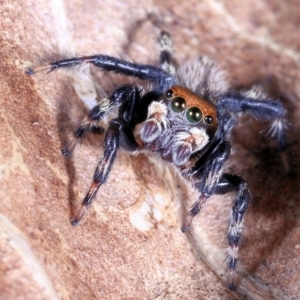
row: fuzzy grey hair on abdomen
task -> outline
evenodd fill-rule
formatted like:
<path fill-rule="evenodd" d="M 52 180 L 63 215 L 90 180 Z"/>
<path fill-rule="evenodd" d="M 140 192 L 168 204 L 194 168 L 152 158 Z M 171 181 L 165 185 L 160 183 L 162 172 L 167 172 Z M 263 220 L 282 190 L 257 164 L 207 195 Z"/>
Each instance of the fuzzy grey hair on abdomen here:
<path fill-rule="evenodd" d="M 217 98 L 228 91 L 229 87 L 225 72 L 219 69 L 217 63 L 208 58 L 204 56 L 200 56 L 197 60 L 192 60 L 188 61 L 181 66 L 179 68 L 176 73 L 177 80 L 177 84 L 187 88 L 206 100 L 213 102 L 216 102 Z"/>

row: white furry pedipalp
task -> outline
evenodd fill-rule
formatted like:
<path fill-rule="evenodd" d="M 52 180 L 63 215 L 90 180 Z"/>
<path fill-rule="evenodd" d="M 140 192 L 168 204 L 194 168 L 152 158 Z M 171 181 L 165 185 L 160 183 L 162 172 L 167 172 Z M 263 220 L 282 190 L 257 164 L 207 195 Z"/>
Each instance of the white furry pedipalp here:
<path fill-rule="evenodd" d="M 209 138 L 204 128 L 193 127 L 189 132 L 180 132 L 175 135 L 174 140 L 174 147 L 172 151 L 172 159 L 175 165 L 179 166 L 183 165 L 188 162 L 191 154 L 200 150 L 206 146 L 209 142 Z"/>
<path fill-rule="evenodd" d="M 154 101 L 155 102 L 152 102 L 148 109 L 148 112 L 147 119 L 143 126 L 141 130 L 141 135 L 140 133 L 141 138 L 144 142 L 148 143 L 152 142 L 160 136 L 163 130 L 167 128 L 168 121 L 167 116 L 167 107 L 162 101 L 158 102 Z"/>

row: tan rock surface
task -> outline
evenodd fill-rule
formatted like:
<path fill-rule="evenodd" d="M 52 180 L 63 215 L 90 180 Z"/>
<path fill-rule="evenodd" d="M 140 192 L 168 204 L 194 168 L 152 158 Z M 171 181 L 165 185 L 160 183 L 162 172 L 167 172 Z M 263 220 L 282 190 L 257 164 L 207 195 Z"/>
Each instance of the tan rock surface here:
<path fill-rule="evenodd" d="M 299 151 L 298 138 L 299 119 L 300 45 L 299 36 L 300 9 L 298 1 L 283 2 L 276 0 L 254 1 L 190 1 L 176 6 L 174 1 L 103 1 L 3 1 L 0 6 L 0 75 L 1 104 L 0 109 L 0 178 L 1 182 L 0 235 L 0 299 L 246 299 L 299 299 L 300 261 Z M 291 174 L 285 173 L 278 153 L 273 144 L 260 133 L 265 127 L 249 117 L 243 117 L 232 136 L 234 151 L 227 166 L 228 170 L 243 175 L 253 193 L 253 200 L 246 216 L 239 263 L 240 286 L 237 292 L 230 292 L 225 285 L 224 250 L 226 246 L 226 232 L 233 195 L 212 197 L 194 223 L 191 232 L 185 236 L 179 229 L 183 218 L 193 201 L 195 194 L 159 160 L 145 154 L 133 157 L 120 150 L 108 182 L 101 189 L 95 202 L 87 215 L 78 227 L 72 228 L 69 222 L 71 216 L 80 203 L 90 183 L 95 166 L 102 153 L 102 137 L 88 137 L 76 150 L 72 158 L 62 158 L 60 151 L 87 111 L 74 91 L 72 73 L 38 74 L 31 78 L 24 74 L 25 67 L 71 54 L 103 53 L 120 56 L 126 55 L 138 62 L 155 62 L 158 52 L 156 41 L 160 28 L 172 33 L 176 49 L 175 54 L 179 61 L 205 53 L 215 59 L 227 70 L 234 86 L 248 86 L 254 82 L 264 82 L 285 96 L 290 121 L 288 157 L 292 170 Z M 114 84 L 126 80 L 97 73 L 98 81 L 104 91 L 109 92 Z"/>

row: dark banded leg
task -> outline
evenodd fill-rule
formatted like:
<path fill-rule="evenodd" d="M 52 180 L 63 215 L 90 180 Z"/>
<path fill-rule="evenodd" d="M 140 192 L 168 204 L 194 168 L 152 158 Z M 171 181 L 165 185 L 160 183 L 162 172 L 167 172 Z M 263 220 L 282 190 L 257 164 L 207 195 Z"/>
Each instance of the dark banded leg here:
<path fill-rule="evenodd" d="M 129 150 L 134 151 L 139 147 L 132 132 L 134 124 L 133 119 L 134 110 L 137 104 L 140 100 L 140 95 L 137 87 L 127 87 L 126 93 L 121 93 L 119 99 L 121 103 L 119 110 L 119 117 L 111 120 L 105 135 L 104 146 L 104 152 L 103 157 L 100 162 L 99 162 L 95 171 L 93 181 L 87 194 L 83 200 L 81 207 L 76 213 L 71 222 L 73 226 L 77 225 L 87 210 L 91 205 L 101 185 L 106 181 L 117 153 L 117 151 L 120 146 Z"/>
<path fill-rule="evenodd" d="M 93 181 L 88 192 L 83 200 L 81 207 L 75 214 L 74 218 L 71 220 L 71 224 L 74 226 L 78 224 L 87 210 L 91 205 L 95 198 L 96 194 L 100 187 L 106 180 L 109 174 L 112 165 L 115 159 L 117 151 L 119 147 L 119 143 L 120 133 L 122 129 L 123 125 L 123 121 L 120 119 L 113 119 L 110 123 L 105 136 L 105 148 L 103 157 L 100 161 L 95 171 Z"/>
<path fill-rule="evenodd" d="M 161 53 L 160 54 L 160 67 L 165 71 L 170 74 L 175 74 L 176 69 L 172 58 L 173 46 L 172 39 L 168 32 L 162 31 L 159 38 L 160 48 Z"/>
<path fill-rule="evenodd" d="M 86 117 L 85 117 L 80 126 L 76 131 L 73 138 L 66 147 L 61 150 L 61 153 L 65 156 L 69 156 L 72 152 L 74 149 L 76 145 L 82 138 L 86 133 L 103 133 L 105 129 L 100 126 L 98 126 L 98 120 L 93 120 L 89 118 L 89 116 L 88 116 Z"/>
<path fill-rule="evenodd" d="M 264 99 L 248 97 L 242 94 L 232 93 L 225 96 L 219 100 L 218 104 L 219 108 L 225 108 L 225 110 L 235 114 L 244 113 L 248 113 L 252 115 L 256 118 L 261 120 L 270 121 L 271 123 L 271 127 L 269 131 L 270 135 L 275 137 L 277 140 L 279 149 L 283 151 L 285 147 L 285 135 L 286 121 L 285 119 L 286 115 L 286 111 L 280 101 L 272 99 Z"/>
<path fill-rule="evenodd" d="M 228 257 L 229 280 L 228 285 L 230 289 L 235 289 L 235 284 L 234 282 L 236 265 L 238 257 L 238 243 L 241 235 L 242 229 L 242 225 L 245 211 L 247 210 L 251 197 L 251 195 L 243 179 L 236 175 L 228 174 L 224 174 L 221 179 L 217 188 L 215 192 L 217 194 L 224 194 L 232 191 L 236 191 L 238 193 L 232 209 L 230 221 L 227 238 L 228 238 L 229 247 L 227 253 Z"/>
<path fill-rule="evenodd" d="M 33 68 L 29 68 L 24 72 L 28 75 L 32 75 L 38 72 L 42 71 L 51 72 L 63 68 L 70 68 L 87 64 L 91 64 L 106 71 L 110 71 L 121 74 L 138 78 L 144 80 L 148 80 L 152 82 L 156 85 L 157 90 L 162 93 L 169 87 L 174 84 L 174 78 L 169 74 L 160 68 L 149 65 L 139 64 L 130 62 L 113 57 L 104 55 L 96 55 L 92 56 L 77 57 L 58 61 L 57 61 L 44 65 Z"/>
<path fill-rule="evenodd" d="M 95 133 L 101 133 L 105 130 L 97 124 L 101 120 L 106 113 L 111 110 L 115 107 L 120 106 L 123 102 L 131 101 L 132 97 L 132 92 L 138 93 L 138 88 L 126 85 L 115 90 L 109 98 L 104 98 L 98 105 L 91 109 L 86 117 L 85 117 L 80 126 L 76 131 L 72 140 L 67 147 L 62 149 L 62 155 L 66 156 L 70 155 L 77 143 L 85 134 L 90 132 Z"/>
<path fill-rule="evenodd" d="M 202 207 L 208 198 L 209 197 L 204 196 L 200 196 L 198 200 L 193 204 L 191 209 L 188 214 L 181 228 L 181 230 L 183 233 L 187 231 L 188 230 L 193 219 L 200 211 Z"/>
<path fill-rule="evenodd" d="M 241 234 L 244 215 L 248 207 L 251 197 L 251 195 L 243 179 L 237 175 L 227 174 L 223 174 L 214 190 L 214 194 L 225 194 L 234 191 L 236 191 L 238 194 L 234 203 L 231 214 L 227 238 L 228 239 L 229 247 L 227 252 L 228 256 L 228 267 L 229 271 L 228 286 L 231 289 L 235 289 L 235 273 L 238 256 L 238 244 Z M 201 195 L 199 199 L 194 203 L 181 229 L 183 232 L 187 231 L 190 224 L 194 216 L 200 212 L 202 206 L 208 198 L 207 196 Z"/>
<path fill-rule="evenodd" d="M 191 173 L 196 181 L 198 176 L 202 179 L 199 182 L 195 184 L 196 188 L 200 191 L 201 194 L 199 198 L 193 205 L 190 211 L 181 228 L 182 232 L 186 232 L 191 224 L 192 220 L 200 211 L 202 206 L 210 196 L 214 194 L 217 187 L 220 179 L 222 175 L 223 171 L 224 164 L 230 154 L 231 146 L 227 140 L 224 140 L 219 143 L 208 153 L 197 161 L 194 167 L 191 168 Z"/>

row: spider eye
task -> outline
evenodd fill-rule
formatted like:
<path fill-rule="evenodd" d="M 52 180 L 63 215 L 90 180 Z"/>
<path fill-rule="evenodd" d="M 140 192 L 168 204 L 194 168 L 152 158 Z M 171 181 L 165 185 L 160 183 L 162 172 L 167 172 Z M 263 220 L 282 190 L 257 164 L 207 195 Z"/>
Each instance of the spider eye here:
<path fill-rule="evenodd" d="M 168 98 L 172 98 L 174 93 L 173 93 L 172 89 L 170 89 L 166 92 L 165 97 L 166 95 L 166 98 L 170 99 Z"/>
<path fill-rule="evenodd" d="M 186 107 L 186 102 L 184 98 L 180 97 L 176 97 L 176 98 L 172 100 L 171 105 L 172 110 L 177 113 L 182 112 Z"/>
<path fill-rule="evenodd" d="M 207 125 L 211 125 L 212 124 L 214 119 L 213 118 L 211 115 L 206 115 L 208 116 L 205 116 L 204 120 Z"/>
<path fill-rule="evenodd" d="M 200 109 L 196 107 L 192 107 L 187 110 L 186 115 L 187 120 L 191 123 L 199 123 L 197 122 L 201 121 L 202 117 L 202 113 Z"/>

